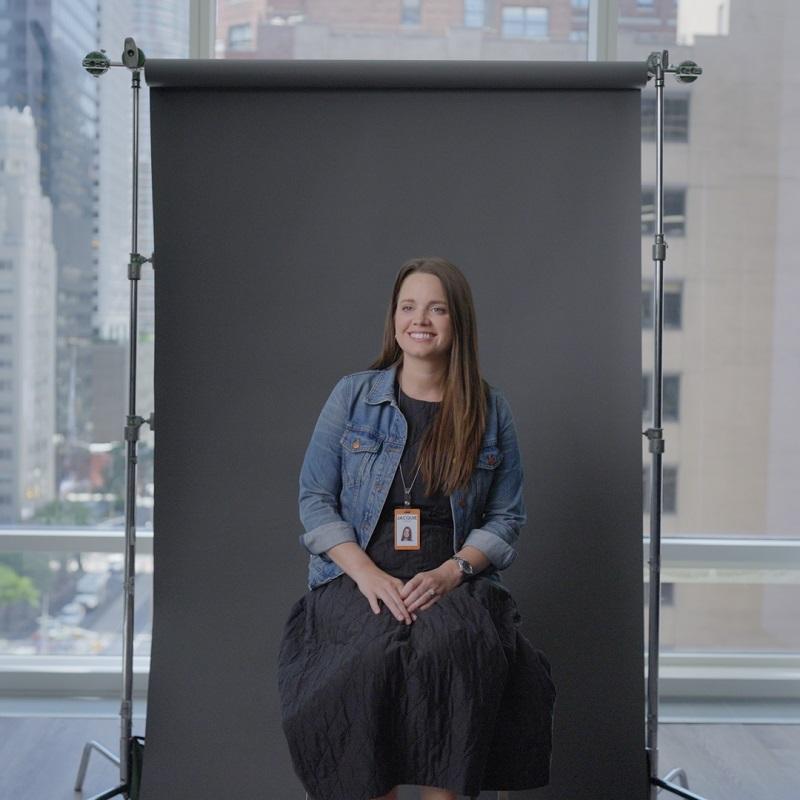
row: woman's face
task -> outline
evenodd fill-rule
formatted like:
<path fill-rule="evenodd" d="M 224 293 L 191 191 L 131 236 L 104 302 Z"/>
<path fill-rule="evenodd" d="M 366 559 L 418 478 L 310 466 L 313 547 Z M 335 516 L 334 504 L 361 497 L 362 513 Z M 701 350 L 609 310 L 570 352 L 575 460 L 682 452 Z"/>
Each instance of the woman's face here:
<path fill-rule="evenodd" d="M 404 354 L 404 358 L 409 358 L 433 362 L 445 361 L 449 358 L 452 336 L 450 310 L 447 304 L 445 292 L 439 277 L 427 273 L 413 272 L 406 277 L 400 287 L 394 319 L 395 337 Z"/>

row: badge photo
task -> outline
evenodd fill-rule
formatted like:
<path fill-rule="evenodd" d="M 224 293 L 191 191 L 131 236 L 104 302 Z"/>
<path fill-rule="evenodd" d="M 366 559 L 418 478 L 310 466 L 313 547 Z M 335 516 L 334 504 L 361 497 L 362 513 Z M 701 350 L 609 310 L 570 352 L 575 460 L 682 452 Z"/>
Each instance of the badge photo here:
<path fill-rule="evenodd" d="M 421 510 L 416 508 L 403 507 L 394 509 L 394 544 L 395 550 L 420 550 L 421 522 Z"/>

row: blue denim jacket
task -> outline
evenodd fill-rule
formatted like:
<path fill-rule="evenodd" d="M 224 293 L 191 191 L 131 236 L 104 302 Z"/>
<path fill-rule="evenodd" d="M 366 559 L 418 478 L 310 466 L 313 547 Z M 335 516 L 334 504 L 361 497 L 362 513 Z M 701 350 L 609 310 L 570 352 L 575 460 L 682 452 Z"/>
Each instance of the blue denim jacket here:
<path fill-rule="evenodd" d="M 375 529 L 402 456 L 407 434 L 407 422 L 396 402 L 394 388 L 397 365 L 381 370 L 368 370 L 343 376 L 335 385 L 320 414 L 308 445 L 299 477 L 299 513 L 305 532 L 298 538 L 309 553 L 308 588 L 313 589 L 343 574 L 342 570 L 325 552 L 336 544 L 352 540 L 365 550 Z M 500 391 L 491 387 L 485 434 L 467 490 L 458 489 L 450 495 L 453 523 L 453 553 L 468 544 L 482 551 L 491 562 L 477 577 L 491 580 L 508 592 L 499 575 L 516 558 L 515 542 L 527 518 L 523 497 L 523 472 L 514 423 L 509 405 Z"/>

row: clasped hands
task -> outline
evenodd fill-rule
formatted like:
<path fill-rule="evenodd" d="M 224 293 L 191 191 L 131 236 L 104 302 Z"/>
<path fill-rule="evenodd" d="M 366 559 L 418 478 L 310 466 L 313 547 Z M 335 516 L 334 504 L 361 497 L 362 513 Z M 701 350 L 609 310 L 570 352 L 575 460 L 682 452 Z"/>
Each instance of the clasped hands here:
<path fill-rule="evenodd" d="M 358 574 L 356 581 L 359 589 L 367 598 L 374 613 L 381 613 L 378 600 L 382 600 L 398 620 L 409 624 L 418 617 L 415 612 L 428 609 L 442 596 L 456 588 L 461 583 L 461 572 L 457 563 L 449 559 L 435 569 L 419 572 L 406 582 L 387 573 L 376 566 Z M 430 594 L 433 589 L 436 594 Z"/>

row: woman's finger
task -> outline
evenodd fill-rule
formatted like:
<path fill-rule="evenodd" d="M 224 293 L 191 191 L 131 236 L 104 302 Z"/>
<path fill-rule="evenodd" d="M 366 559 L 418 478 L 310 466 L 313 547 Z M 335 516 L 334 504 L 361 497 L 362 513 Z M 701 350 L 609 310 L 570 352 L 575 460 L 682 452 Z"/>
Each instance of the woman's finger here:
<path fill-rule="evenodd" d="M 384 601 L 386 602 L 391 601 L 392 608 L 394 609 L 394 613 L 398 621 L 406 622 L 410 623 L 411 619 L 405 606 L 401 598 L 397 594 L 393 594 L 390 590 L 387 594 L 389 599 Z"/>
<path fill-rule="evenodd" d="M 411 602 L 408 606 L 409 610 L 421 610 L 430 606 L 435 599 L 439 596 L 439 590 L 432 586 L 423 589 L 410 598 Z M 433 595 L 430 594 L 430 589 L 435 589 L 437 594 Z"/>

